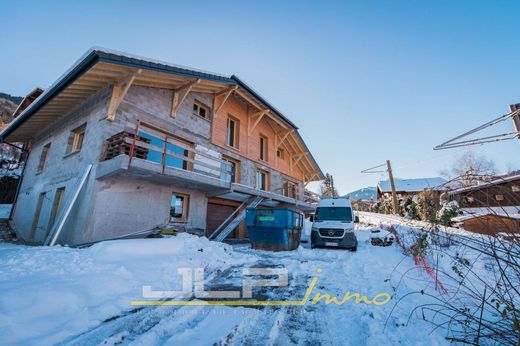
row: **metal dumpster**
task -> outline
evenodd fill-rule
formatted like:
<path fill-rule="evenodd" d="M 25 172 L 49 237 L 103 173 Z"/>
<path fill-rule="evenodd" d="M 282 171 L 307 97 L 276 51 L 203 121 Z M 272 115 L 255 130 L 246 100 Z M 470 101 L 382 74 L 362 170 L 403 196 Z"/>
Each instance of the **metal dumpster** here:
<path fill-rule="evenodd" d="M 299 245 L 301 233 L 303 226 L 304 215 L 300 212 L 291 209 L 285 208 L 270 209 L 266 208 L 248 208 L 246 211 L 246 224 L 247 230 L 253 249 L 259 249 L 273 251 L 287 251 L 296 249 Z"/>

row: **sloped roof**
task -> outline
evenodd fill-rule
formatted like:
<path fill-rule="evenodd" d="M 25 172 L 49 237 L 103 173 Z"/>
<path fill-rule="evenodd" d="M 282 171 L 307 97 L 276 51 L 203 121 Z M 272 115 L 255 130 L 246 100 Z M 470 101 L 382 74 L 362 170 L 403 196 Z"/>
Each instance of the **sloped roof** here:
<path fill-rule="evenodd" d="M 519 180 L 520 180 L 520 174 L 515 174 L 517 175 L 513 175 L 506 177 L 501 177 L 488 182 L 475 185 L 466 187 L 458 188 L 460 189 L 453 190 L 448 193 L 450 195 L 455 195 L 460 193 L 469 191 L 478 190 L 503 183 Z"/>
<path fill-rule="evenodd" d="M 395 187 L 397 192 L 420 192 L 426 190 L 445 190 L 448 188 L 444 185 L 448 182 L 444 178 L 438 177 L 434 177 L 430 178 L 426 178 L 404 179 L 394 178 Z M 378 189 L 383 193 L 391 192 L 391 186 L 389 180 L 378 181 Z"/>
<path fill-rule="evenodd" d="M 257 92 L 243 81 L 234 75 L 225 75 L 213 73 L 130 54 L 99 47 L 94 47 L 89 50 L 70 68 L 25 109 L 6 127 L 0 131 L 0 142 L 7 141 L 27 141 L 38 131 L 44 129 L 93 95 L 109 85 L 120 81 L 131 72 L 138 69 L 143 71 L 135 80 L 134 84 L 147 86 L 158 85 L 162 87 L 175 89 L 181 86 L 183 81 L 200 79 L 202 82 L 193 87 L 193 91 L 216 93 L 227 90 L 231 87 L 237 87 L 237 91 L 241 96 L 245 96 L 259 107 L 267 108 L 278 122 L 295 130 L 288 135 L 295 144 L 295 151 L 300 146 L 309 153 L 298 164 L 303 166 L 313 175 L 308 177 L 311 181 L 324 179 L 324 175 L 298 130 L 297 126 Z"/>

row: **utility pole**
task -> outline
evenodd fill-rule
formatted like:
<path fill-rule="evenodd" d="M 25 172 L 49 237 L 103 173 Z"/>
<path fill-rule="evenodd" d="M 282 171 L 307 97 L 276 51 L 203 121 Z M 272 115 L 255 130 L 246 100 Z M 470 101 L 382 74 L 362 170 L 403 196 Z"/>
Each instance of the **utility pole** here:
<path fill-rule="evenodd" d="M 519 110 L 520 110 L 520 104 L 514 104 L 509 106 L 510 113 L 516 113 L 512 118 L 515 129 L 517 133 L 520 133 L 520 113 L 516 112 Z M 520 135 L 518 135 L 518 139 L 520 142 Z"/>
<path fill-rule="evenodd" d="M 366 169 L 360 172 L 363 173 L 388 173 L 390 185 L 391 186 L 393 205 L 393 210 L 395 214 L 398 214 L 398 203 L 394 180 L 390 160 L 386 160 L 386 164 L 381 164 L 377 166 Z M 382 170 L 374 170 L 376 169 L 384 167 L 386 165 L 387 169 L 386 171 Z"/>
<path fill-rule="evenodd" d="M 386 161 L 387 167 L 387 171 L 389 176 L 390 186 L 391 184 L 392 196 L 393 204 L 394 214 L 398 214 L 398 204 L 396 192 L 395 188 L 395 184 L 392 171 L 391 164 L 389 160 Z"/>

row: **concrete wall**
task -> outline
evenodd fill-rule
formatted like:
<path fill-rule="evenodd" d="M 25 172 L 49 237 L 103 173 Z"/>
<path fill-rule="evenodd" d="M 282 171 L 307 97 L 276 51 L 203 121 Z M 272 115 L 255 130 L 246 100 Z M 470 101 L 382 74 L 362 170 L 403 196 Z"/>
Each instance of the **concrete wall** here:
<path fill-rule="evenodd" d="M 97 184 L 95 192 L 93 227 L 95 231 L 90 241 L 116 237 L 139 231 L 151 229 L 159 225 L 164 225 L 169 222 L 170 208 L 170 202 L 173 192 L 189 194 L 189 214 L 188 221 L 185 226 L 192 229 L 205 230 L 207 198 L 203 192 L 172 186 L 166 186 L 145 181 L 119 177 L 115 179 L 101 181 Z"/>
<path fill-rule="evenodd" d="M 57 188 L 66 187 L 64 201 L 69 200 L 78 177 L 88 164 L 93 164 L 93 170 L 63 230 L 59 243 L 78 244 L 116 237 L 162 225 L 168 221 L 171 193 L 176 192 L 190 194 L 188 227 L 205 229 L 207 200 L 204 193 L 191 189 L 120 177 L 101 181 L 95 179 L 97 166 L 104 151 L 106 139 L 122 131 L 134 131 L 137 119 L 192 142 L 197 143 L 240 160 L 242 173 L 242 184 L 255 187 L 255 174 L 257 167 L 271 172 L 270 191 L 281 193 L 284 176 L 276 171 L 228 151 L 211 143 L 211 122 L 194 114 L 192 108 L 195 99 L 211 108 L 213 95 L 200 93 L 190 93 L 181 106 L 175 118 L 170 117 L 173 94 L 172 90 L 137 86 L 132 86 L 118 110 L 114 121 L 106 120 L 108 102 L 111 92 L 110 87 L 96 95 L 37 136 L 31 143 L 32 147 L 13 218 L 13 225 L 20 237 L 26 241 L 41 242 L 45 239 L 55 193 Z M 66 156 L 67 142 L 71 131 L 83 123 L 87 124 L 83 146 L 80 152 Z M 47 194 L 41 211 L 39 223 L 35 235 L 31 238 L 31 228 L 39 195 L 44 190 Z M 43 146 L 50 142 L 52 146 L 44 172 L 36 173 Z"/>
<path fill-rule="evenodd" d="M 102 130 L 103 123 L 99 121 L 106 113 L 109 90 L 104 90 L 71 112 L 63 119 L 38 134 L 31 144 L 31 151 L 28 159 L 13 218 L 12 223 L 19 237 L 30 242 L 43 242 L 47 234 L 49 220 L 56 190 L 61 187 L 65 187 L 64 201 L 68 200 L 73 192 L 73 188 L 81 172 L 90 164 L 94 164 L 94 170 L 90 176 L 63 230 L 59 243 L 66 243 L 73 244 L 81 240 L 91 222 L 90 205 L 90 200 L 95 182 L 95 166 L 99 160 L 102 142 L 99 134 Z M 85 123 L 87 123 L 84 141 L 81 151 L 67 155 L 67 144 L 71 131 Z M 40 192 L 46 192 L 46 197 L 43 203 L 37 228 L 35 234 L 31 238 L 31 229 Z M 38 166 L 43 148 L 47 143 L 51 143 L 46 166 L 42 172 L 37 172 Z"/>

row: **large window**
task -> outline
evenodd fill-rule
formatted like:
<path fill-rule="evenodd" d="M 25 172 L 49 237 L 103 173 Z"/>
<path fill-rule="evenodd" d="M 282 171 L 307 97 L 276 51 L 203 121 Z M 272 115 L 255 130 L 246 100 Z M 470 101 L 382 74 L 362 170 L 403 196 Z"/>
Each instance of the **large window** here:
<path fill-rule="evenodd" d="M 194 114 L 206 119 L 209 119 L 209 108 L 201 103 L 197 101 L 195 101 L 193 107 L 193 112 Z"/>
<path fill-rule="evenodd" d="M 225 157 L 222 159 L 221 168 L 221 179 L 230 182 L 235 183 L 239 182 L 239 162 L 235 160 Z"/>
<path fill-rule="evenodd" d="M 263 161 L 268 161 L 268 140 L 266 136 L 260 135 L 259 142 L 259 159 Z"/>
<path fill-rule="evenodd" d="M 86 124 L 84 124 L 70 132 L 67 149 L 66 155 L 67 154 L 78 152 L 81 150 L 85 136 Z"/>
<path fill-rule="evenodd" d="M 51 145 L 51 143 L 47 143 L 43 148 L 41 153 L 37 171 L 40 172 L 44 170 L 47 162 Z"/>
<path fill-rule="evenodd" d="M 236 119 L 232 117 L 228 117 L 227 121 L 226 136 L 226 144 L 231 147 L 238 149 L 239 147 L 239 121 Z"/>
<path fill-rule="evenodd" d="M 185 148 L 191 146 L 191 143 L 186 142 L 168 135 L 143 126 L 139 130 L 139 136 L 146 139 L 149 145 L 146 160 L 162 165 L 164 160 L 165 166 L 183 169 L 189 169 L 189 162 L 183 158 L 189 158 L 190 152 Z M 164 155 L 165 151 L 165 145 L 166 147 L 166 155 Z"/>
<path fill-rule="evenodd" d="M 315 220 L 318 221 L 333 221 L 352 222 L 352 212 L 350 207 L 320 207 L 316 209 Z"/>
<path fill-rule="evenodd" d="M 269 173 L 266 172 L 262 170 L 257 170 L 256 175 L 256 188 L 260 190 L 267 191 L 268 191 L 269 179 Z"/>
<path fill-rule="evenodd" d="M 184 194 L 173 193 L 171 198 L 170 211 L 170 222 L 187 222 L 188 216 L 188 210 L 189 196 Z"/>

